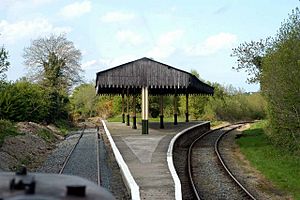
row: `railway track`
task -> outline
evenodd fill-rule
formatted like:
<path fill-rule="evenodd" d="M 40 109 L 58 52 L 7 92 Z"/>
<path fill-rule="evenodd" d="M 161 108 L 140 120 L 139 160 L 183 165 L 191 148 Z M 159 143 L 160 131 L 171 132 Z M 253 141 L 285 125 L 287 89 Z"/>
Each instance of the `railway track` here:
<path fill-rule="evenodd" d="M 77 141 L 69 153 L 64 162 L 58 174 L 65 174 L 76 175 L 87 179 L 94 182 L 100 186 L 101 184 L 101 178 L 100 165 L 99 158 L 100 160 L 98 133 L 98 129 L 87 129 L 86 125 L 81 131 Z"/>
<path fill-rule="evenodd" d="M 193 198 L 198 200 L 205 199 L 248 199 L 257 200 L 234 176 L 229 169 L 224 160 L 219 150 L 219 144 L 223 136 L 229 132 L 242 126 L 244 124 L 235 124 L 226 126 L 206 132 L 196 139 L 190 146 L 188 150 L 188 173 L 190 184 L 194 193 Z"/>

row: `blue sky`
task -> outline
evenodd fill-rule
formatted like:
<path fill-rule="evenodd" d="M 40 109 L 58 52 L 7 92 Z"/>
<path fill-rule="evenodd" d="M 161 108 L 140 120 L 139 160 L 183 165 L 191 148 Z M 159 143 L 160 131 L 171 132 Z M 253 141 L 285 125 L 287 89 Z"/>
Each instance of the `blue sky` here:
<path fill-rule="evenodd" d="M 231 49 L 244 41 L 257 40 L 275 35 L 282 21 L 287 18 L 292 9 L 299 5 L 299 0 L 212 0 L 208 1 L 200 0 L 181 1 L 177 0 L 153 0 L 149 1 L 133 0 L 80 0 L 76 1 L 66 0 L 0 0 L 0 45 L 4 44 L 10 55 L 11 67 L 7 74 L 9 80 L 15 80 L 26 75 L 27 71 L 22 55 L 24 48 L 29 46 L 31 41 L 41 36 L 46 36 L 52 33 L 66 33 L 66 37 L 73 42 L 82 53 L 82 64 L 85 80 L 89 81 L 95 79 L 96 72 L 142 57 L 150 57 L 156 60 L 187 71 L 194 69 L 198 71 L 202 79 L 227 85 L 231 84 L 236 87 L 243 88 L 247 91 L 257 91 L 260 86 L 245 84 L 246 74 L 232 70 L 232 66 L 236 64 L 235 59 L 230 57 Z"/>

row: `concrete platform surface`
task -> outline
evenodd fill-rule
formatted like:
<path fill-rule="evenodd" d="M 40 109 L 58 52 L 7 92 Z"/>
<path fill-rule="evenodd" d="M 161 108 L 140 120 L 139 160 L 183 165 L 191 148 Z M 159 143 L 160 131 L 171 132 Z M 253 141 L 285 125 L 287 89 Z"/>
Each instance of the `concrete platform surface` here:
<path fill-rule="evenodd" d="M 165 123 L 165 129 L 159 129 L 159 123 L 149 123 L 149 135 L 141 135 L 141 126 L 139 123 L 137 129 L 133 129 L 129 126 L 123 123 L 115 122 L 106 123 L 112 137 L 124 160 L 128 166 L 135 180 L 140 188 L 141 199 L 175 199 L 175 192 L 174 183 L 168 168 L 167 159 L 167 151 L 171 140 L 174 135 L 191 126 L 201 123 L 201 122 L 178 123 L 176 126 L 171 123 Z"/>

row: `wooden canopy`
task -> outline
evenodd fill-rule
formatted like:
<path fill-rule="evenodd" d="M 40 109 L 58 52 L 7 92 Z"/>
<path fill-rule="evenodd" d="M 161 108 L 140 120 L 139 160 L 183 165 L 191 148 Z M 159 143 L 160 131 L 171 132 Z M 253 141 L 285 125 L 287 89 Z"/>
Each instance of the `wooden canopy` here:
<path fill-rule="evenodd" d="M 145 57 L 140 59 L 114 67 L 97 73 L 96 78 L 96 94 L 123 94 L 125 89 L 131 94 L 135 94 L 140 93 L 143 87 L 149 87 L 149 94 L 153 95 L 166 94 L 202 94 L 213 95 L 214 91 L 214 88 L 203 82 L 193 75 L 187 72 L 156 61 Z"/>

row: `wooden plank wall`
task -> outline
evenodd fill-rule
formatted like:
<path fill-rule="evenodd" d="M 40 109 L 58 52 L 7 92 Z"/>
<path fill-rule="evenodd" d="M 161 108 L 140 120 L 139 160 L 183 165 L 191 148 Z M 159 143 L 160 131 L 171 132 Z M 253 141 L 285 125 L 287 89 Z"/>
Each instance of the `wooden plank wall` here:
<path fill-rule="evenodd" d="M 161 63 L 152 60 L 147 58 L 144 58 L 101 72 L 97 73 L 97 79 L 96 86 L 99 88 L 98 91 L 102 88 L 140 88 L 147 85 L 150 89 L 153 88 L 153 90 L 161 88 L 167 89 L 171 89 L 175 90 L 180 89 L 180 92 L 201 93 L 213 93 L 213 88 L 202 82 L 194 77 L 189 73 L 183 71 Z"/>

